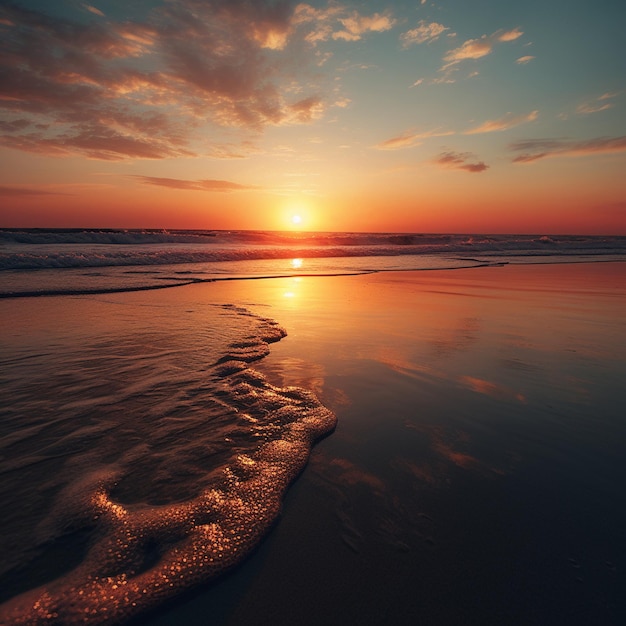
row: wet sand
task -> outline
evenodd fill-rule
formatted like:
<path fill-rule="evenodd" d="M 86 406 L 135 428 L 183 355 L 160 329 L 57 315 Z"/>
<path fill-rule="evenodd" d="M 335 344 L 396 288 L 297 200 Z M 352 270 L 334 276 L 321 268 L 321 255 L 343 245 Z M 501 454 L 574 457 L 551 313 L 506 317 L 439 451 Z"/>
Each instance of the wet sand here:
<path fill-rule="evenodd" d="M 338 416 L 336 431 L 315 447 L 308 466 L 288 492 L 279 521 L 254 554 L 231 574 L 135 622 L 158 625 L 417 624 L 623 624 L 626 616 L 622 591 L 626 586 L 625 422 L 626 406 L 626 263 L 597 263 L 573 265 L 513 266 L 467 270 L 387 273 L 346 277 L 310 277 L 204 284 L 146 293 L 113 294 L 84 298 L 91 317 L 68 316 L 67 301 L 55 298 L 7 303 L 17 325 L 19 307 L 40 303 L 41 326 L 31 314 L 15 341 L 43 341 L 52 319 L 65 339 L 80 340 L 82 329 L 99 319 L 104 335 L 115 337 L 117 326 L 137 325 L 138 313 L 159 302 L 165 311 L 194 311 L 193 324 L 202 324 L 201 304 L 235 303 L 277 321 L 289 332 L 256 367 L 274 384 L 308 387 Z M 125 304 L 124 318 L 97 318 L 104 302 Z"/>
<path fill-rule="evenodd" d="M 622 591 L 626 586 L 626 526 L 624 442 L 626 438 L 624 381 L 626 377 L 626 264 L 523 266 L 450 271 L 394 273 L 355 277 L 285 279 L 189 288 L 189 297 L 241 303 L 280 321 L 289 333 L 258 366 L 274 383 L 311 387 L 340 420 L 335 433 L 316 446 L 308 468 L 288 493 L 280 522 L 252 558 L 229 577 L 144 623 L 157 624 L 457 624 L 622 624 L 626 616 Z"/>

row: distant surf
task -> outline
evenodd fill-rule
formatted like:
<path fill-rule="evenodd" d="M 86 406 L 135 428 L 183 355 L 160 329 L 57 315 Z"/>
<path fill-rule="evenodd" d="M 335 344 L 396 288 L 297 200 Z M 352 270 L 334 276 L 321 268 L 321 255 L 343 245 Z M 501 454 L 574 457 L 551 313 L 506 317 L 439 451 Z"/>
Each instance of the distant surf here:
<path fill-rule="evenodd" d="M 150 289 L 229 278 L 268 277 L 302 274 L 336 274 L 396 270 L 450 269 L 513 262 L 551 262 L 567 260 L 622 260 L 626 258 L 626 237 L 614 236 L 478 235 L 381 233 L 301 233 L 258 231 L 214 231 L 83 229 L 0 229 L 0 297 L 94 293 Z"/>

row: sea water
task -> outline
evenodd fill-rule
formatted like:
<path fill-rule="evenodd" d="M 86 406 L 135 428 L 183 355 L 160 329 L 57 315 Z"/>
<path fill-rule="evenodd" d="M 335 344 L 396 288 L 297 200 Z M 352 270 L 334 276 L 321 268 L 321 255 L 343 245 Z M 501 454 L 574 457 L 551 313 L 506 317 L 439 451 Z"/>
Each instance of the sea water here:
<path fill-rule="evenodd" d="M 97 293 L 168 287 L 198 282 L 240 278 L 258 278 L 290 275 L 367 273 L 371 271 L 449 269 L 506 263 L 525 263 L 623 259 L 626 254 L 626 237 L 613 236 L 472 235 L 368 233 L 294 233 L 259 231 L 203 231 L 6 229 L 0 231 L 0 296 Z"/>
<path fill-rule="evenodd" d="M 312 443 L 333 429 L 336 418 L 307 389 L 274 386 L 248 365 L 268 354 L 268 345 L 286 334 L 276 322 L 231 305 L 211 305 L 177 311 L 175 306 L 143 305 L 139 307 L 90 301 L 82 297 L 59 307 L 55 297 L 40 303 L 37 313 L 25 316 L 17 300 L 3 302 L 2 397 L 0 487 L 3 509 L 0 584 L 3 602 L 17 595 L 0 609 L 0 622 L 8 624 L 70 623 L 116 623 L 218 575 L 240 562 L 258 543 L 277 517 L 284 492 L 306 463 Z"/>
<path fill-rule="evenodd" d="M 0 616 L 1 623 L 119 623 L 218 576 L 243 560 L 267 533 L 278 514 L 284 492 L 305 465 L 312 443 L 334 430 L 336 418 L 307 388 L 272 384 L 253 367 L 285 333 L 277 321 L 232 304 L 199 302 L 180 310 L 174 299 L 127 300 L 89 294 L 150 289 L 223 279 L 254 279 L 306 274 L 344 274 L 402 270 L 450 269 L 494 264 L 624 259 L 626 239 L 615 237 L 490 237 L 344 234 L 284 235 L 273 233 L 180 233 L 109 231 L 3 231 L 0 257 L 3 328 L 0 361 L 1 424 L 0 439 L 0 488 L 3 505 Z"/>

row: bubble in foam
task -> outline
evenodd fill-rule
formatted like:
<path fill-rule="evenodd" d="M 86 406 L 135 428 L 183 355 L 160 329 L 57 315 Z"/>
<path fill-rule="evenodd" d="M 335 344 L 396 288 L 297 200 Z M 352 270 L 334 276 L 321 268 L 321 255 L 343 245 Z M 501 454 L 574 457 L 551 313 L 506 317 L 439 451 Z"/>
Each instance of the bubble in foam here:
<path fill-rule="evenodd" d="M 287 333 L 273 321 L 256 317 L 247 310 L 231 308 L 239 314 L 257 318 L 257 332 L 233 343 L 226 354 L 213 369 L 213 376 L 220 381 L 220 401 L 239 412 L 250 410 L 249 420 L 259 435 L 257 448 L 236 455 L 222 470 L 216 482 L 188 501 L 160 506 L 126 505 L 112 500 L 111 492 L 118 477 L 113 470 L 99 470 L 75 483 L 63 494 L 56 514 L 60 525 L 68 529 L 95 525 L 93 544 L 82 563 L 73 570 L 50 583 L 14 598 L 0 608 L 0 623 L 32 626 L 40 624 L 108 624 L 121 623 L 198 584 L 215 578 L 242 561 L 269 530 L 279 513 L 283 494 L 304 467 L 314 442 L 334 429 L 336 418 L 312 393 L 294 387 L 280 388 L 272 385 L 259 373 L 250 369 L 247 364 L 267 354 L 268 342 L 277 341 Z"/>

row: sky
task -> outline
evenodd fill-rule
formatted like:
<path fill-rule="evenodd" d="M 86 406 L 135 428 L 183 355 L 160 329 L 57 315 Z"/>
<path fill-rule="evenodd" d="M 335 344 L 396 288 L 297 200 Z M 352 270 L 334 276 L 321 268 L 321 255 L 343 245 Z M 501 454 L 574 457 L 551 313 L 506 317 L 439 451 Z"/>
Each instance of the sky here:
<path fill-rule="evenodd" d="M 227 229 L 481 233 L 626 234 L 626 54 L 623 0 L 416 0 L 410 1 L 166 0 L 20 0 L 0 0 L 0 227 Z"/>

